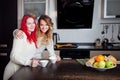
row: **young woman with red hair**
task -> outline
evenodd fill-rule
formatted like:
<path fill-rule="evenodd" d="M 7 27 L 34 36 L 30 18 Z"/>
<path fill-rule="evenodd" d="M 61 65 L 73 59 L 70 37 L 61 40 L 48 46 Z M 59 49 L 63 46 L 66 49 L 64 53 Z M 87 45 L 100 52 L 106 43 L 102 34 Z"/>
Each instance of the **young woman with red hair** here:
<path fill-rule="evenodd" d="M 21 24 L 20 30 L 24 31 L 23 32 L 23 36 L 25 36 L 21 39 L 17 38 L 14 38 L 13 43 L 13 45 L 10 56 L 10 60 L 5 69 L 4 73 L 3 80 L 8 80 L 20 67 L 25 66 L 30 66 L 35 67 L 39 64 L 37 60 L 36 62 L 34 59 L 34 55 L 36 52 L 37 45 L 36 42 L 36 35 L 37 25 L 35 20 L 33 16 L 29 15 L 24 15 L 22 19 Z M 35 61 L 36 65 L 31 65 L 34 64 Z"/>

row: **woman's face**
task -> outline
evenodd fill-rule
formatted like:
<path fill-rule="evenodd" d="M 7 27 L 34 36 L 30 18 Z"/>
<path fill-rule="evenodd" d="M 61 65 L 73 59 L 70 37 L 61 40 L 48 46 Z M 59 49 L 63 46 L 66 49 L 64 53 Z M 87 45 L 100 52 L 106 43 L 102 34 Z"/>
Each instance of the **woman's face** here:
<path fill-rule="evenodd" d="M 45 33 L 49 30 L 49 26 L 48 25 L 44 20 L 40 20 L 40 26 L 39 26 L 41 31 L 44 33 Z"/>
<path fill-rule="evenodd" d="M 33 18 L 28 18 L 26 22 L 28 32 L 30 33 L 34 31 L 35 27 L 35 23 Z"/>

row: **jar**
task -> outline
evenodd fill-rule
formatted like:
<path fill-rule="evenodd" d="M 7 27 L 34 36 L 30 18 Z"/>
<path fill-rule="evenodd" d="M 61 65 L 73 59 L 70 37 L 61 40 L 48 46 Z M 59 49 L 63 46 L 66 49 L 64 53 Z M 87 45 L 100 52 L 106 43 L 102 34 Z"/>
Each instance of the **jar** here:
<path fill-rule="evenodd" d="M 95 46 L 97 47 L 101 47 L 101 41 L 98 37 L 98 39 L 96 39 Z"/>

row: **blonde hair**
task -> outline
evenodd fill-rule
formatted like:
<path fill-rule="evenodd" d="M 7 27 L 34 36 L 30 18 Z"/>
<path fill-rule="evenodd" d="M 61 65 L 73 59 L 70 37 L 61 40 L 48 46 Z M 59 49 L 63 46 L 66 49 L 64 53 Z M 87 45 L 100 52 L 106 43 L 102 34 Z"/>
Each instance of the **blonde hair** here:
<path fill-rule="evenodd" d="M 41 42 L 42 45 L 49 44 L 49 43 L 52 39 L 53 33 L 53 23 L 50 17 L 46 15 L 41 15 L 39 19 L 38 20 L 38 28 L 36 36 L 37 34 L 37 38 L 39 38 L 41 36 L 42 32 L 40 26 L 40 21 L 43 20 L 46 22 L 49 27 L 48 31 L 47 31 L 43 37 L 42 41 Z"/>

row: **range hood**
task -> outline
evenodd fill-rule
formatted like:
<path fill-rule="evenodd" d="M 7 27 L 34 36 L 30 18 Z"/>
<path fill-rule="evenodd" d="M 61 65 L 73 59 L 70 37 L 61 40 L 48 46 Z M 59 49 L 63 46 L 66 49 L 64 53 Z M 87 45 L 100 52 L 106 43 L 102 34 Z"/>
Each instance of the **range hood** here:
<path fill-rule="evenodd" d="M 57 28 L 60 29 L 80 29 L 78 28 L 82 29 L 80 28 L 85 29 L 92 28 L 93 11 L 94 5 L 94 0 L 57 0 Z"/>

